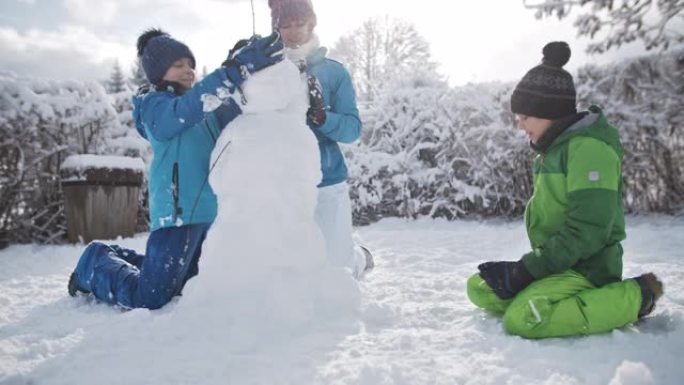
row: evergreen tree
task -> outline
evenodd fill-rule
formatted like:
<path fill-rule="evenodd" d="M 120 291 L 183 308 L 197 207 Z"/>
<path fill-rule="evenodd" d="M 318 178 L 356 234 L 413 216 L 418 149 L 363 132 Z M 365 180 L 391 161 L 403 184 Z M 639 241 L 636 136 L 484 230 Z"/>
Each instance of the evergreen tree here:
<path fill-rule="evenodd" d="M 118 61 L 119 60 L 115 61 L 110 79 L 108 83 L 108 91 L 111 93 L 117 93 L 122 92 L 126 89 L 125 86 L 125 79 Z"/>
<path fill-rule="evenodd" d="M 143 69 L 141 65 L 140 64 L 139 60 L 137 60 L 133 63 L 132 70 L 132 76 L 130 80 L 133 84 L 137 87 L 141 86 L 147 83 L 147 79 Z"/>

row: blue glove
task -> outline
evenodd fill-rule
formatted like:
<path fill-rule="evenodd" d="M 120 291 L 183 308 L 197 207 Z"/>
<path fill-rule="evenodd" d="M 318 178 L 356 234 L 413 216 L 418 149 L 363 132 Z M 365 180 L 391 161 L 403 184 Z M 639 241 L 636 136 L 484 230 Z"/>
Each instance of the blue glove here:
<path fill-rule="evenodd" d="M 249 75 L 283 60 L 283 43 L 278 32 L 275 32 L 264 38 L 256 35 L 248 40 L 241 40 L 231 49 L 227 58 L 223 65 L 226 69 L 227 76 L 234 85 L 239 87 Z"/>
<path fill-rule="evenodd" d="M 321 84 L 315 76 L 309 75 L 307 80 L 309 96 L 309 102 L 310 106 L 307 112 L 307 117 L 308 123 L 314 127 L 318 127 L 325 123 L 327 115 L 326 114 L 326 107 Z"/>
<path fill-rule="evenodd" d="M 495 262 L 488 262 L 478 265 L 480 275 L 491 288 L 499 298 L 506 300 L 514 297 L 527 286 L 534 281 L 534 277 L 529 272 L 521 261 L 512 262 L 504 261 L 497 261 Z"/>

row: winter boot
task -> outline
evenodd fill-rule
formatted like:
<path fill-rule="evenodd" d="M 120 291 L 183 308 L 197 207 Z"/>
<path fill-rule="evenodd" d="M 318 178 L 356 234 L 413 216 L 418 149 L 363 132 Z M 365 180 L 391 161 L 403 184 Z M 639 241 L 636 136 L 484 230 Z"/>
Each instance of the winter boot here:
<path fill-rule="evenodd" d="M 657 301 L 664 293 L 663 284 L 653 273 L 647 273 L 634 278 L 640 286 L 642 299 L 641 307 L 638 314 L 639 319 L 651 313 L 654 309 Z"/>
<path fill-rule="evenodd" d="M 373 269 L 375 265 L 373 257 L 369 249 L 364 246 L 359 246 L 362 250 L 365 257 L 365 267 L 363 271 L 365 273 Z"/>
<path fill-rule="evenodd" d="M 68 286 L 68 292 L 71 297 L 76 297 L 79 292 L 82 293 L 86 293 L 85 291 L 81 290 L 78 286 L 77 278 L 75 272 L 72 272 L 69 279 Z"/>

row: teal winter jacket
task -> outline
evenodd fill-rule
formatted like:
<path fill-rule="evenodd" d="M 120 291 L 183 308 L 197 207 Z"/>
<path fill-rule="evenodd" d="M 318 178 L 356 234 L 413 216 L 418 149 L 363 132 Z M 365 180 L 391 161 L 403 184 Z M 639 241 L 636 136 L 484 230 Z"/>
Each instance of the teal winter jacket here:
<path fill-rule="evenodd" d="M 338 143 L 351 143 L 359 138 L 362 126 L 359 116 L 354 89 L 350 74 L 340 63 L 326 58 L 327 48 L 320 47 L 307 57 L 307 72 L 317 78 L 321 84 L 325 103 L 327 107 L 325 123 L 319 127 L 312 129 L 317 138 L 321 157 L 321 168 L 323 177 L 319 187 L 329 186 L 345 181 L 347 177 L 347 169 L 342 152 L 339 147 Z"/>
<path fill-rule="evenodd" d="M 149 141 L 153 150 L 153 160 L 148 173 L 149 187 L 150 221 L 151 231 L 166 227 L 212 223 L 217 215 L 217 198 L 208 183 L 210 156 L 223 127 L 241 113 L 240 108 L 233 102 L 205 115 L 200 97 L 205 94 L 215 94 L 217 89 L 226 81 L 225 70 L 219 69 L 204 78 L 181 96 L 177 95 L 173 89 L 155 90 L 133 97 L 134 110 L 133 115 L 139 133 Z"/>

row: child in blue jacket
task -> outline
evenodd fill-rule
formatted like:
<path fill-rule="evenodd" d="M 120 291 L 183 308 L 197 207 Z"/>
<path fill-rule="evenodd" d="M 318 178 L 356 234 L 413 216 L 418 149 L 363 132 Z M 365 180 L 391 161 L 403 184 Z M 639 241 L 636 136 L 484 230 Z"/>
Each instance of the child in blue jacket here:
<path fill-rule="evenodd" d="M 344 158 L 338 143 L 351 143 L 359 138 L 362 125 L 359 116 L 354 88 L 350 75 L 343 65 L 326 57 L 327 49 L 320 46 L 318 38 L 314 32 L 317 20 L 310 0 L 269 0 L 272 19 L 272 27 L 282 35 L 287 58 L 305 68 L 309 78 L 310 108 L 307 114 L 307 121 L 318 141 L 321 159 L 322 180 L 318 187 L 318 198 L 316 210 L 316 220 L 325 238 L 327 257 L 333 265 L 350 268 L 354 276 L 358 277 L 373 266 L 372 256 L 368 250 L 361 246 L 356 246 L 352 238 L 352 224 L 351 205 L 347 181 L 348 173 Z"/>
<path fill-rule="evenodd" d="M 242 112 L 239 104 L 232 98 L 211 113 L 204 114 L 201 98 L 204 94 L 215 94 L 220 87 L 238 88 L 249 74 L 276 63 L 282 59 L 282 44 L 277 33 L 262 39 L 251 39 L 248 45 L 232 53 L 225 64 L 195 84 L 195 58 L 188 47 L 161 30 L 151 29 L 142 34 L 137 41 L 138 55 L 151 87 L 144 87 L 133 99 L 134 109 L 133 113 L 138 132 L 150 142 L 154 155 L 148 174 L 151 232 L 144 255 L 117 246 L 94 242 L 86 248 L 69 280 L 69 294 L 75 296 L 77 292 L 91 293 L 99 300 L 126 308 L 160 308 L 181 292 L 186 281 L 197 274 L 201 247 L 210 226 L 217 214 L 216 196 L 207 182 L 211 154 L 221 130 Z"/>

